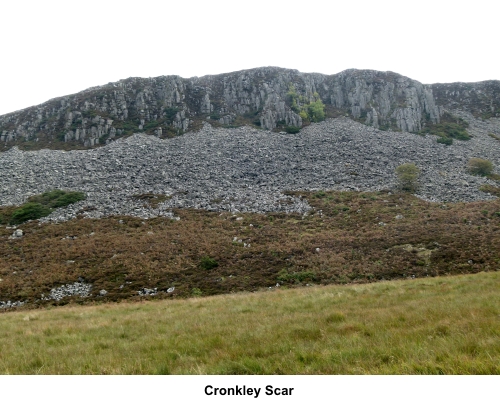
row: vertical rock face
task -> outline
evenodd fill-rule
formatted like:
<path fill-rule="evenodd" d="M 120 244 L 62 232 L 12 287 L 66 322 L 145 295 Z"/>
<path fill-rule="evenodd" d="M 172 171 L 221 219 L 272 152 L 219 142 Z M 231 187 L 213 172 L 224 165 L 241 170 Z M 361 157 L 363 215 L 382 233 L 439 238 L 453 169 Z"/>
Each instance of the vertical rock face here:
<path fill-rule="evenodd" d="M 163 76 L 155 78 L 131 78 L 88 89 L 76 94 L 51 100 L 43 104 L 0 116 L 0 147 L 6 149 L 17 143 L 35 149 L 45 147 L 90 147 L 107 143 L 117 137 L 137 132 L 144 132 L 161 137 L 169 137 L 201 126 L 202 122 L 208 120 L 215 124 L 235 126 L 248 124 L 271 130 L 287 126 L 302 127 L 305 123 L 291 103 L 289 92 L 292 87 L 304 105 L 318 98 L 325 104 L 327 117 L 347 115 L 367 125 L 382 129 L 395 129 L 417 133 L 430 124 L 437 124 L 445 111 L 460 109 L 485 118 L 500 116 L 500 81 L 426 85 L 395 73 L 351 69 L 331 76 L 273 67 L 266 67 L 225 74 L 184 79 L 178 76 Z"/>
<path fill-rule="evenodd" d="M 402 131 L 415 132 L 421 130 L 427 116 L 432 123 L 438 123 L 440 117 L 439 110 L 435 103 L 431 87 L 405 77 L 389 72 L 363 71 L 349 70 L 331 77 L 332 90 L 330 94 L 330 101 L 333 106 L 349 111 L 351 116 L 356 119 L 364 119 L 366 124 L 377 127 L 394 125 Z"/>

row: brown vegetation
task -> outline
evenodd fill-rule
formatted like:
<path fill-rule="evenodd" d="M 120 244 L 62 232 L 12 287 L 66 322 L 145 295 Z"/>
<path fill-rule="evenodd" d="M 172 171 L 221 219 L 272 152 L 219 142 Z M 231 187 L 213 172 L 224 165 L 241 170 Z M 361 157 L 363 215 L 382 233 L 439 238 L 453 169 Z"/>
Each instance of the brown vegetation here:
<path fill-rule="evenodd" d="M 8 239 L 14 229 L 1 228 L 0 263 L 0 301 L 28 301 L 27 307 L 54 303 L 110 301 L 149 299 L 138 295 L 138 289 L 157 288 L 159 293 L 155 298 L 169 298 L 220 294 L 274 288 L 278 282 L 282 288 L 309 284 L 360 283 L 382 280 L 494 271 L 500 269 L 500 205 L 498 201 L 449 204 L 425 202 L 408 194 L 336 192 L 301 193 L 315 209 L 305 217 L 295 214 L 241 214 L 243 221 L 230 214 L 190 210 L 177 210 L 180 221 L 161 218 L 148 220 L 126 217 L 116 217 L 97 220 L 79 219 L 59 224 L 43 224 L 33 221 L 20 226 L 25 235 L 20 239 Z M 52 288 L 77 281 L 79 277 L 93 284 L 92 296 L 87 298 L 66 298 L 60 301 L 35 301 Z M 218 265 L 207 266 L 204 258 L 208 258 Z M 102 288 L 108 292 L 104 297 L 97 294 Z M 167 293 L 169 287 L 175 287 L 175 291 Z"/>

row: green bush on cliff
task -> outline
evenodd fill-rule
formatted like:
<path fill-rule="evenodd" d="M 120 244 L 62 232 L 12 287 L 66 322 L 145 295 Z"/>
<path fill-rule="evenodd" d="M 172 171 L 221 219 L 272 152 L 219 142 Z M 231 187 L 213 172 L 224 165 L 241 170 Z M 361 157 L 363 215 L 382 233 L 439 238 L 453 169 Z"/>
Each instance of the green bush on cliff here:
<path fill-rule="evenodd" d="M 290 84 L 289 90 L 287 93 L 286 98 L 289 103 L 292 110 L 300 115 L 301 118 L 306 121 L 317 122 L 321 121 L 325 119 L 325 107 L 318 93 L 316 91 L 314 94 L 314 101 L 308 101 L 305 97 L 298 94 L 294 86 Z"/>
<path fill-rule="evenodd" d="M 307 106 L 307 113 L 309 120 L 313 122 L 317 122 L 321 121 L 325 119 L 325 107 L 323 103 L 320 98 L 318 93 L 314 93 L 315 100 L 314 102 L 310 102 Z"/>

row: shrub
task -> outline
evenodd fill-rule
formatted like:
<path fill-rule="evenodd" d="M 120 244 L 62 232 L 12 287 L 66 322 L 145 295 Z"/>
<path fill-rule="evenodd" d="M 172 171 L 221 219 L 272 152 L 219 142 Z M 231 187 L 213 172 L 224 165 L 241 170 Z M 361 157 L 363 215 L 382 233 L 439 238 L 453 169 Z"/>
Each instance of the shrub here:
<path fill-rule="evenodd" d="M 471 174 L 475 175 L 486 176 L 490 175 L 493 169 L 493 164 L 489 161 L 484 159 L 478 158 L 471 158 L 468 163 L 468 170 Z"/>
<path fill-rule="evenodd" d="M 396 168 L 396 173 L 398 178 L 399 188 L 404 191 L 411 192 L 415 192 L 418 187 L 418 179 L 420 174 L 420 170 L 415 164 L 411 163 L 407 163 L 402 165 L 401 165 Z"/>
<path fill-rule="evenodd" d="M 57 208 L 66 206 L 85 199 L 86 197 L 84 193 L 80 192 L 69 192 L 61 190 L 56 189 L 51 191 L 46 192 L 40 195 L 34 196 L 29 198 L 28 201 L 32 203 L 38 203 L 47 207 L 52 208 Z"/>
<path fill-rule="evenodd" d="M 321 121 L 325 119 L 325 106 L 317 92 L 314 93 L 314 102 L 309 102 L 305 97 L 298 94 L 294 86 L 290 84 L 289 90 L 286 96 L 292 110 L 299 114 L 303 120 L 309 120 L 313 122 L 317 122 Z"/>
<path fill-rule="evenodd" d="M 308 120 L 309 116 L 308 118 L 308 115 L 306 111 L 301 111 L 299 114 L 300 117 L 304 120 Z"/>
<path fill-rule="evenodd" d="M 164 109 L 165 114 L 165 118 L 168 122 L 172 122 L 175 118 L 178 111 L 178 108 L 173 107 L 169 107 Z"/>
<path fill-rule="evenodd" d="M 438 124 L 429 122 L 430 118 L 428 115 L 427 119 L 428 121 L 426 126 L 420 133 L 424 134 L 429 133 L 444 138 L 452 138 L 465 141 L 470 139 L 469 133 L 467 132 L 468 124 L 465 120 L 454 116 L 446 112 L 441 118 L 441 122 Z M 442 140 L 440 143 L 444 143 Z"/>
<path fill-rule="evenodd" d="M 285 126 L 285 131 L 290 134 L 295 134 L 299 132 L 300 130 L 300 128 L 295 126 L 287 126 L 286 128 Z"/>
<path fill-rule="evenodd" d="M 316 273 L 309 271 L 295 272 L 289 273 L 285 268 L 279 272 L 277 277 L 278 281 L 283 282 L 292 282 L 290 283 L 309 281 L 316 281 Z"/>
<path fill-rule="evenodd" d="M 453 144 L 453 140 L 452 138 L 444 137 L 440 137 L 437 139 L 437 143 L 446 144 L 444 145 L 449 145 Z"/>
<path fill-rule="evenodd" d="M 63 207 L 69 205 L 86 198 L 85 194 L 81 192 L 69 192 L 55 189 L 42 194 L 30 197 L 27 202 L 12 212 L 12 214 L 7 216 L 5 215 L 0 219 L 3 223 L 8 222 L 12 224 L 19 224 L 26 221 L 38 219 L 48 215 L 56 208 Z"/>
<path fill-rule="evenodd" d="M 470 140 L 470 137 L 466 130 L 461 124 L 453 123 L 447 123 L 443 125 L 443 130 L 447 136 L 460 140 Z"/>
<path fill-rule="evenodd" d="M 310 103 L 307 107 L 307 113 L 311 121 L 316 122 L 317 122 L 321 121 L 325 119 L 325 107 L 323 103 L 319 97 L 318 93 L 313 94 L 315 95 L 316 101 Z"/>
<path fill-rule="evenodd" d="M 26 221 L 38 219 L 48 215 L 52 212 L 52 209 L 41 204 L 40 203 L 28 202 L 13 212 L 10 222 L 14 224 L 19 224 Z"/>
<path fill-rule="evenodd" d="M 208 256 L 203 256 L 200 260 L 200 267 L 205 270 L 210 270 L 216 267 L 218 267 L 218 262 L 214 259 Z"/>

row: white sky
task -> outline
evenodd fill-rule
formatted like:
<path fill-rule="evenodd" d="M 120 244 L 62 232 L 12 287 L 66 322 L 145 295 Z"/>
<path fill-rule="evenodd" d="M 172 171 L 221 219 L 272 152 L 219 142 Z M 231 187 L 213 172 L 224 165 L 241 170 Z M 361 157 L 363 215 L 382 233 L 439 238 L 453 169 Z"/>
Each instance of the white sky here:
<path fill-rule="evenodd" d="M 277 66 L 332 75 L 348 68 L 390 70 L 426 83 L 500 79 L 497 17 L 500 7 L 492 0 L 461 1 L 355 0 L 329 1 L 307 0 L 275 1 L 271 0 L 237 1 L 216 0 L 108 1 L 4 0 L 0 7 L 0 115 L 41 103 L 49 99 L 78 92 L 87 88 L 134 76 L 147 77 L 176 74 L 184 77 L 201 76 L 264 66 Z"/>

